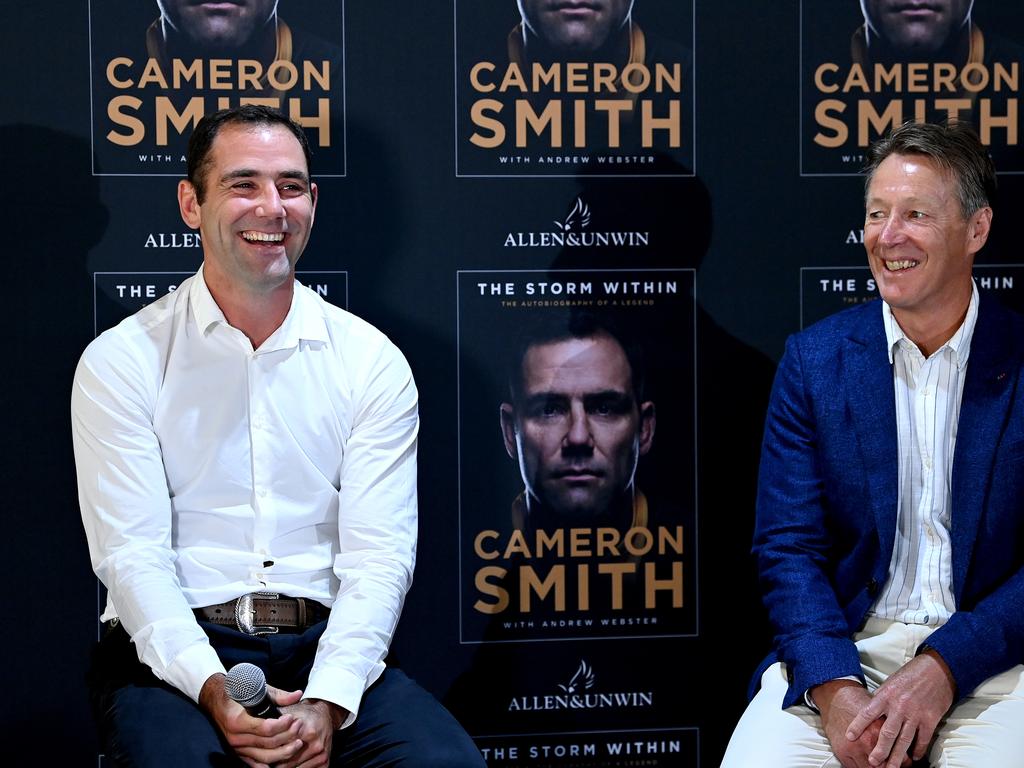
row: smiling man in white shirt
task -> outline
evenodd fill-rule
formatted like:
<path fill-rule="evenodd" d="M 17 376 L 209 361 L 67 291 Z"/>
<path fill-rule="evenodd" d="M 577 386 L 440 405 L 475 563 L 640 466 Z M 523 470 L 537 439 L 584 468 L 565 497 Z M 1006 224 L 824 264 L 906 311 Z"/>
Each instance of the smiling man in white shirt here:
<path fill-rule="evenodd" d="M 417 395 L 411 372 L 401 352 L 377 330 L 296 283 L 293 272 L 313 226 L 318 190 L 309 175 L 309 151 L 302 130 L 271 109 L 247 106 L 205 117 L 189 144 L 188 177 L 177 188 L 182 218 L 201 233 L 205 259 L 200 271 L 173 292 L 97 338 L 85 352 L 76 373 L 72 399 L 73 430 L 82 514 L 94 569 L 108 590 L 106 635 L 97 648 L 90 677 L 105 750 L 116 765 L 220 766 L 232 752 L 247 765 L 292 768 L 327 765 L 483 766 L 479 752 L 451 716 L 428 694 L 384 661 L 412 576 L 415 557 Z M 224 693 L 224 670 L 242 660 L 264 668 L 282 716 L 255 719 Z"/>

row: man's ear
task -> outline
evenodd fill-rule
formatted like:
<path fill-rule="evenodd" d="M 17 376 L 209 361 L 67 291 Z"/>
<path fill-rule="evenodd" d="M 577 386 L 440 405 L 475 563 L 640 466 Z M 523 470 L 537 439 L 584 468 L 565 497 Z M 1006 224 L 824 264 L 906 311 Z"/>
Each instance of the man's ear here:
<path fill-rule="evenodd" d="M 990 233 L 993 214 L 992 209 L 987 206 L 976 211 L 968 221 L 968 253 L 972 255 L 980 251 L 986 242 Z"/>
<path fill-rule="evenodd" d="M 650 401 L 646 401 L 640 405 L 639 455 L 645 455 L 651 448 L 655 431 L 656 423 L 656 415 L 654 403 Z"/>
<path fill-rule="evenodd" d="M 195 188 L 190 181 L 184 179 L 179 182 L 177 191 L 180 213 L 185 223 L 192 229 L 199 229 L 201 220 L 201 207 L 197 197 Z"/>
<path fill-rule="evenodd" d="M 505 447 L 508 454 L 512 459 L 517 459 L 517 453 L 515 419 L 513 404 L 506 402 L 502 402 L 500 408 L 500 421 Z"/>

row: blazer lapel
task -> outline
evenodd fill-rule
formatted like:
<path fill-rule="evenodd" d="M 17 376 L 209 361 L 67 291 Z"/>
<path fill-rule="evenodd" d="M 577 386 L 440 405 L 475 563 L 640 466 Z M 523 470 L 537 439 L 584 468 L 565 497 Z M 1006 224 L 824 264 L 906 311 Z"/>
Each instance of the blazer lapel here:
<path fill-rule="evenodd" d="M 953 582 L 954 596 L 959 600 L 963 589 L 992 472 L 996 451 L 1006 420 L 1017 373 L 1017 366 L 1011 366 L 1015 340 L 1007 337 L 1006 324 L 1000 319 L 1005 313 L 993 298 L 986 297 L 979 304 L 978 319 L 972 339 L 961 405 L 953 464 L 951 493 L 952 499 L 951 522 Z"/>
<path fill-rule="evenodd" d="M 874 312 L 866 311 L 863 320 L 844 341 L 846 347 L 841 374 L 867 475 L 870 501 L 878 531 L 881 561 L 887 568 L 894 543 L 898 493 L 898 461 L 893 374 L 889 359 L 880 303 L 873 301 Z"/>

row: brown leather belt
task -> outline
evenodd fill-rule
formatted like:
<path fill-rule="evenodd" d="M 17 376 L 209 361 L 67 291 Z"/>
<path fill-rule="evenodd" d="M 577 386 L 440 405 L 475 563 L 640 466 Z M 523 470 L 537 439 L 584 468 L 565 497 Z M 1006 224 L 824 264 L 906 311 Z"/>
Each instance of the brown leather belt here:
<path fill-rule="evenodd" d="M 329 617 L 329 609 L 315 600 L 282 596 L 276 593 L 251 593 L 224 603 L 193 609 L 198 619 L 220 625 L 233 627 L 244 633 L 252 635 L 273 634 L 280 632 L 299 632 Z"/>

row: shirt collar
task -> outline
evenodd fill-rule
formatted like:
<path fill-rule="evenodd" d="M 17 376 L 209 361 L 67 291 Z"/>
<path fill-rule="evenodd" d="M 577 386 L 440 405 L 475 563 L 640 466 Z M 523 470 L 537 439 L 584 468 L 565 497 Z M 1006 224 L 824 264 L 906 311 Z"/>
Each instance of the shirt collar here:
<path fill-rule="evenodd" d="M 212 296 L 205 281 L 203 264 L 201 265 L 197 273 L 191 282 L 189 289 L 189 299 L 196 323 L 201 333 L 206 336 L 214 325 L 221 323 L 227 325 L 227 321 L 223 313 Z"/>
<path fill-rule="evenodd" d="M 296 281 L 293 288 L 293 296 L 291 306 L 281 326 L 260 346 L 260 351 L 268 351 L 297 347 L 300 341 L 313 341 L 325 343 L 329 341 L 323 312 L 314 294 Z"/>
<path fill-rule="evenodd" d="M 979 295 L 976 283 L 972 280 L 972 294 L 964 321 L 953 335 L 938 351 L 948 347 L 954 354 L 958 368 L 962 370 L 967 363 L 969 355 L 971 342 L 977 319 Z M 892 313 L 891 308 L 884 300 L 882 304 L 883 322 L 886 334 L 888 357 L 891 365 L 894 361 L 895 351 L 902 340 L 916 348 L 916 344 L 905 335 Z"/>
<path fill-rule="evenodd" d="M 260 347 L 261 352 L 296 347 L 301 340 L 324 342 L 329 341 L 323 314 L 314 294 L 296 281 L 291 306 L 282 324 Z M 205 337 L 216 324 L 230 325 L 210 292 L 205 280 L 201 265 L 190 287 L 189 298 L 198 328 Z"/>

